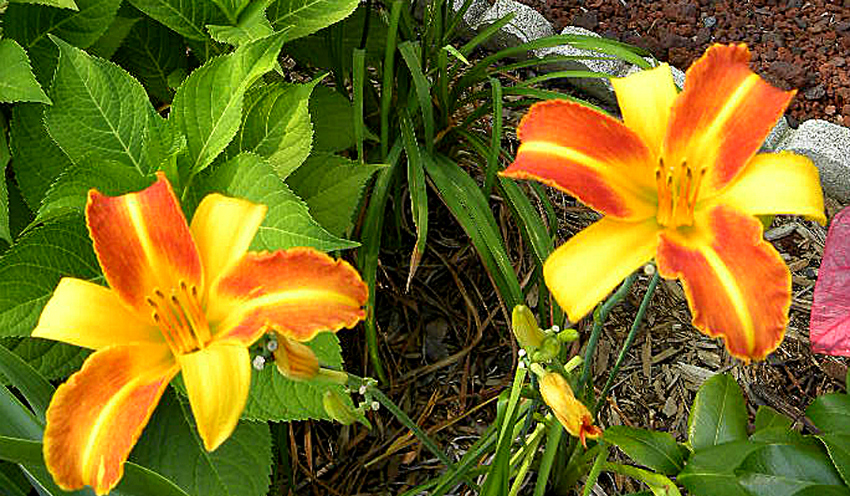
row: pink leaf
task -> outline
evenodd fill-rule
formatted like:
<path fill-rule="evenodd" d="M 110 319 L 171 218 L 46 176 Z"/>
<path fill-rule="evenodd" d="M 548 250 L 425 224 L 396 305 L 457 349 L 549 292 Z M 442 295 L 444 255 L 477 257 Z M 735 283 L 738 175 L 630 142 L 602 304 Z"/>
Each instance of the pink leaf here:
<path fill-rule="evenodd" d="M 823 258 L 814 292 L 810 323 L 810 336 L 813 352 L 834 355 L 850 356 L 850 206 L 839 212 L 833 219 L 827 236 Z"/>

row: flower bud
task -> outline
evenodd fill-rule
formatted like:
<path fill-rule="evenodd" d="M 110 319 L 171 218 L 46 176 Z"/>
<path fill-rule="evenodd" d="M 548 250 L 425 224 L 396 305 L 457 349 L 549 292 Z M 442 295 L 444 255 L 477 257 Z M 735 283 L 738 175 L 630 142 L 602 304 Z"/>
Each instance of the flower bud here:
<path fill-rule="evenodd" d="M 541 345 L 545 337 L 545 335 L 539 327 L 537 322 L 533 314 L 529 308 L 523 305 L 518 305 L 514 307 L 512 314 L 512 328 L 518 342 L 524 348 L 536 348 Z"/>
<path fill-rule="evenodd" d="M 358 420 L 354 407 L 348 404 L 338 392 L 333 389 L 328 389 L 323 396 L 323 408 L 330 418 L 344 425 L 349 425 Z"/>
<path fill-rule="evenodd" d="M 319 371 L 319 365 L 317 357 L 309 347 L 299 342 L 279 334 L 278 337 L 278 347 L 274 354 L 275 362 L 280 373 L 286 377 L 293 380 L 308 380 L 316 377 Z"/>
<path fill-rule="evenodd" d="M 545 362 L 557 357 L 561 349 L 561 345 L 557 337 L 549 335 L 544 338 L 539 348 L 532 357 L 535 362 Z"/>
<path fill-rule="evenodd" d="M 580 337 L 577 330 L 573 328 L 567 328 L 557 334 L 558 340 L 563 343 L 567 343 L 575 341 Z"/>
<path fill-rule="evenodd" d="M 539 389 L 544 401 L 552 410 L 556 417 L 565 429 L 572 435 L 579 438 L 586 449 L 586 438 L 595 439 L 602 435 L 602 430 L 593 424 L 593 418 L 587 407 L 576 398 L 567 380 L 561 374 L 549 372 L 540 380 Z"/>

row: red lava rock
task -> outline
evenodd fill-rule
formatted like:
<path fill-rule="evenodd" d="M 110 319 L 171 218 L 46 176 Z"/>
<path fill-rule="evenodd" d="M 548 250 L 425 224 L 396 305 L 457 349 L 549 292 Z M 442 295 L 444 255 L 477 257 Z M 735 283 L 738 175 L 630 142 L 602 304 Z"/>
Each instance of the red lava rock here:
<path fill-rule="evenodd" d="M 570 22 L 607 35 L 617 33 L 614 38 L 646 49 L 658 58 L 685 70 L 713 43 L 747 43 L 753 53 L 751 68 L 782 88 L 810 89 L 819 85 L 825 90 L 825 95 L 816 100 L 806 100 L 801 91 L 786 114 L 798 121 L 810 118 L 825 118 L 834 122 L 850 114 L 844 107 L 850 103 L 850 62 L 850 0 L 680 0 L 626 1 L 624 6 L 620 0 L 545 0 L 545 6 L 541 7 L 541 0 L 518 0 L 542 11 L 558 31 Z M 828 106 L 832 106 L 832 114 L 825 114 Z"/>
<path fill-rule="evenodd" d="M 850 116 L 850 103 L 846 104 L 842 107 L 842 115 L 846 116 Z"/>

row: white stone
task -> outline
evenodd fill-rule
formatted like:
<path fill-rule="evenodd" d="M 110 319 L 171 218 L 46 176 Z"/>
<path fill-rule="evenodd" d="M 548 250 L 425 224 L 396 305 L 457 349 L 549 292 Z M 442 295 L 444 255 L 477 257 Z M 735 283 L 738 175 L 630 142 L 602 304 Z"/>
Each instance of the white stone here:
<path fill-rule="evenodd" d="M 783 115 L 766 138 L 760 151 L 763 152 L 773 152 L 781 142 L 793 131 L 788 124 L 787 120 Z"/>
<path fill-rule="evenodd" d="M 814 119 L 803 122 L 798 129 L 788 134 L 778 145 L 775 151 L 790 151 L 804 155 L 810 158 L 819 169 L 821 184 L 825 194 L 844 204 L 850 203 L 850 129 L 822 120 Z"/>
<path fill-rule="evenodd" d="M 541 38 L 554 35 L 554 30 L 550 23 L 538 12 L 529 6 L 510 0 L 496 0 L 476 21 L 472 28 L 476 31 L 480 31 L 505 16 L 511 13 L 515 14 L 513 19 L 486 42 L 483 46 L 490 50 L 497 51 Z"/>

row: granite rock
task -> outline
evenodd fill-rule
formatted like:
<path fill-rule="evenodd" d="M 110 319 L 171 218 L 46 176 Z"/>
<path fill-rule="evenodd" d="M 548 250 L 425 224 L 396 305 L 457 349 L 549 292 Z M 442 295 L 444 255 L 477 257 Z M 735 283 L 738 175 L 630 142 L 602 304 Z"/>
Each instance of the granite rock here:
<path fill-rule="evenodd" d="M 850 128 L 831 123 L 823 120 L 814 119 L 805 121 L 794 131 L 787 134 L 778 145 L 775 151 L 790 151 L 804 155 L 810 158 L 819 169 L 821 184 L 825 194 L 844 204 L 850 203 L 850 145 Z"/>
<path fill-rule="evenodd" d="M 760 150 L 762 153 L 774 151 L 784 138 L 794 131 L 790 127 L 786 118 L 783 115 L 766 138 Z"/>
<path fill-rule="evenodd" d="M 553 27 L 539 12 L 529 6 L 510 0 L 497 0 L 477 18 L 471 28 L 475 31 L 480 31 L 510 13 L 514 13 L 514 18 L 485 43 L 484 47 L 490 50 L 496 51 L 515 46 L 544 37 L 555 35 Z"/>

